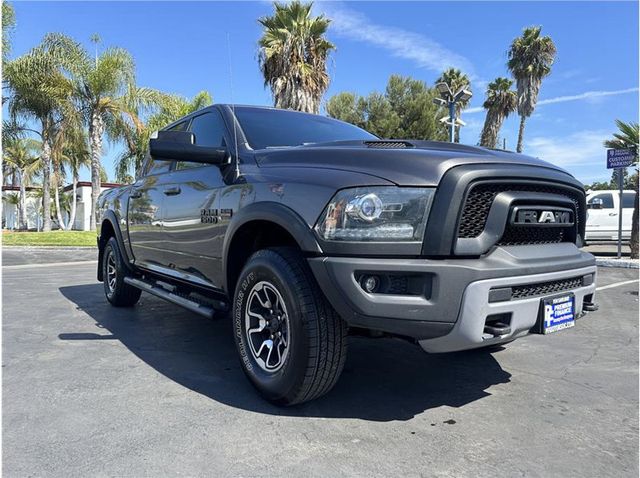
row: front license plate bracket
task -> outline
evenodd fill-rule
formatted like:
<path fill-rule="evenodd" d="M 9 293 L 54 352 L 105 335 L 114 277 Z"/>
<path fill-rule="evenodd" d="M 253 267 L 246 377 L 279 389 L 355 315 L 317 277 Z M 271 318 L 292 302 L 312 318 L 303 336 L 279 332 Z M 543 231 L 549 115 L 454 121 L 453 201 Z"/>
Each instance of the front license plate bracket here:
<path fill-rule="evenodd" d="M 541 299 L 537 323 L 532 331 L 541 334 L 548 334 L 569 328 L 575 325 L 576 310 L 575 309 L 575 296 L 572 292 Z"/>

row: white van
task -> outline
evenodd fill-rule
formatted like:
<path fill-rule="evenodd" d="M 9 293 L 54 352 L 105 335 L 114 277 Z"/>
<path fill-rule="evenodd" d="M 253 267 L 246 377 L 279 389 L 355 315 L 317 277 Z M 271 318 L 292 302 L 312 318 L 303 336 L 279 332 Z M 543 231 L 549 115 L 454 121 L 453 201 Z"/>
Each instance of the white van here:
<path fill-rule="evenodd" d="M 599 190 L 587 192 L 587 216 L 585 242 L 618 241 L 618 221 L 620 194 L 618 190 Z M 635 190 L 624 190 L 622 196 L 622 204 L 623 208 L 622 217 L 622 238 L 623 242 L 629 242 L 631 234 Z"/>

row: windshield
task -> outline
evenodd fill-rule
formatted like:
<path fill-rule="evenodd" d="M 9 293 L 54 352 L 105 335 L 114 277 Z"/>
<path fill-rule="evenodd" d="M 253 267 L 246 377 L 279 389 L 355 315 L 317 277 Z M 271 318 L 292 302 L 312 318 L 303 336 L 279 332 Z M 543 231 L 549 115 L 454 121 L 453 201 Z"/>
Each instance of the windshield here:
<path fill-rule="evenodd" d="M 322 116 L 287 110 L 257 108 L 235 107 L 235 114 L 252 149 L 262 149 L 276 147 L 285 147 L 298 146 L 311 143 L 317 143 L 347 140 L 375 140 L 379 138 L 353 125 Z"/>

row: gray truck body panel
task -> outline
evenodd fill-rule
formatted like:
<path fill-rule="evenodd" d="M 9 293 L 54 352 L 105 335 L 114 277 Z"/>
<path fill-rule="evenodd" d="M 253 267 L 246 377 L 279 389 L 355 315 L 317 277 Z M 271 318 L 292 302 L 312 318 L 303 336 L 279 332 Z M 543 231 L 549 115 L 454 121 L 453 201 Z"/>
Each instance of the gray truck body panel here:
<path fill-rule="evenodd" d="M 285 148 L 252 150 L 229 105 L 217 105 L 186 117 L 168 128 L 206 113 L 220 114 L 227 126 L 225 141 L 236 148 L 241 175 L 235 175 L 235 163 L 220 166 L 203 164 L 179 169 L 175 160 L 159 173 L 142 176 L 134 184 L 104 192 L 99 198 L 98 245 L 104 247 L 104 231 L 113 230 L 132 272 L 169 278 L 227 299 L 235 284 L 230 284 L 227 266 L 234 237 L 248 224 L 259 222 L 286 230 L 305 254 L 319 285 L 341 316 L 352 326 L 374 329 L 418 339 L 426 350 L 444 351 L 483 345 L 476 325 L 472 336 L 458 324 L 487 293 L 486 281 L 502 281 L 515 276 L 519 282 L 536 281 L 546 276 L 573 277 L 577 274 L 596 274 L 592 255 L 579 251 L 584 232 L 584 189 L 573 177 L 561 169 L 543 161 L 518 154 L 475 147 L 423 141 L 407 141 L 408 147 L 388 149 L 373 141 L 342 141 Z M 323 240 L 313 229 L 326 206 L 337 191 L 354 186 L 437 187 L 423 242 L 392 243 L 338 243 Z M 501 242 L 513 204 L 537 202 L 552 198 L 573 209 L 577 221 L 570 242 L 516 245 Z M 482 236 L 461 238 L 458 228 L 473 187 L 489 184 L 496 187 Z M 355 279 L 361 272 L 407 274 L 414 281 L 424 281 L 422 295 L 366 294 Z M 575 290 L 580 308 L 586 295 L 592 301 L 594 287 L 590 284 Z M 532 319 L 528 316 L 504 341 L 520 334 Z M 520 316 L 521 305 L 511 302 L 513 317 Z M 532 297 L 523 308 L 529 311 L 535 301 Z M 439 337 L 451 337 L 433 343 Z"/>

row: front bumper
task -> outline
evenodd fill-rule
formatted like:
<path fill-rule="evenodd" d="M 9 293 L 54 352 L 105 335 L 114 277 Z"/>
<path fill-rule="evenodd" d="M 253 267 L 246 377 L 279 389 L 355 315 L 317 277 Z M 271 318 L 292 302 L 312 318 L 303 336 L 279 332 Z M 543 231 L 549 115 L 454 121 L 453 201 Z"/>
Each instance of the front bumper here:
<path fill-rule="evenodd" d="M 489 291 L 494 288 L 550 282 L 593 274 L 591 284 L 566 290 L 575 293 L 577 313 L 582 310 L 584 299 L 595 292 L 595 260 L 592 255 L 581 251 L 571 243 L 538 246 L 522 246 L 500 247 L 483 257 L 472 259 L 396 259 L 333 257 L 318 257 L 309 259 L 310 266 L 321 288 L 336 310 L 350 326 L 372 329 L 417 339 L 424 349 L 431 352 L 442 352 L 466 349 L 505 342 L 526 334 L 536 322 L 541 295 L 489 303 Z M 379 274 L 404 274 L 419 278 L 424 283 L 419 295 L 367 294 L 355 279 L 362 273 Z M 488 337 L 483 331 L 487 316 L 502 313 L 511 315 L 510 333 L 496 337 Z"/>
<path fill-rule="evenodd" d="M 547 295 L 561 295 L 571 291 L 575 297 L 575 311 L 578 316 L 582 310 L 585 297 L 590 296 L 591 303 L 596 286 L 595 282 L 596 266 L 551 273 L 484 280 L 471 283 L 465 291 L 459 316 L 452 330 L 446 336 L 418 341 L 422 348 L 428 352 L 446 352 L 462 350 L 504 343 L 528 334 L 530 330 L 537 322 L 542 295 L 523 299 L 492 303 L 487 301 L 491 289 L 561 280 L 593 274 L 593 284 Z M 497 336 L 485 333 L 485 322 L 489 316 L 508 316 L 510 320 L 509 333 Z"/>

